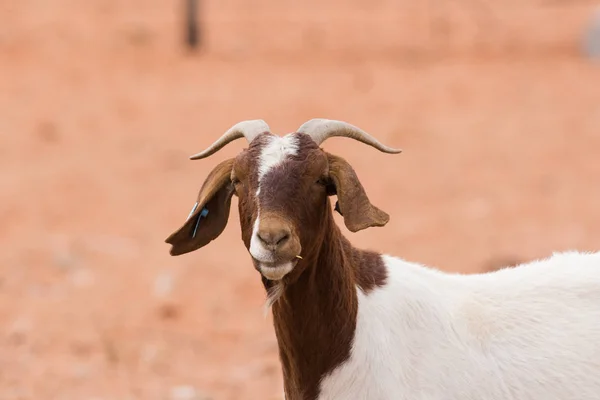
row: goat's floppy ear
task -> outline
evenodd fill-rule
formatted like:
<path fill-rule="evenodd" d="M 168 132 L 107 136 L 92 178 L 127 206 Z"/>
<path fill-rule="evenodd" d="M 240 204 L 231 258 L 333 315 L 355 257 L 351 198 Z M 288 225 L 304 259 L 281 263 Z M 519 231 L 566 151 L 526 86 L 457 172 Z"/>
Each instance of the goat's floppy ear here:
<path fill-rule="evenodd" d="M 379 226 L 384 226 L 389 220 L 389 215 L 371 204 L 366 193 L 355 172 L 351 166 L 347 161 L 340 157 L 327 153 L 329 164 L 329 173 L 330 177 L 333 182 L 338 199 L 336 206 L 336 210 L 343 216 L 346 227 L 352 232 L 356 232 L 370 227 Z"/>
<path fill-rule="evenodd" d="M 170 254 L 174 256 L 191 252 L 204 246 L 219 236 L 225 228 L 229 217 L 231 201 L 234 190 L 230 177 L 234 158 L 222 162 L 211 171 L 200 189 L 195 206 L 183 226 L 169 236 L 165 241 L 172 245 Z"/>

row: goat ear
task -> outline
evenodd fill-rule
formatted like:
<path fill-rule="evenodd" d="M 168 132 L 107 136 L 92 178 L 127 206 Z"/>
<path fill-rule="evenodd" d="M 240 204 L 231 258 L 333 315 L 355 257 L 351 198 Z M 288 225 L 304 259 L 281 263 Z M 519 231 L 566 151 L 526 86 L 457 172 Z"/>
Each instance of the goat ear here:
<path fill-rule="evenodd" d="M 346 227 L 352 232 L 356 232 L 371 227 L 386 225 L 389 220 L 389 215 L 383 211 L 371 204 L 365 191 L 354 170 L 348 162 L 340 157 L 327 153 L 329 164 L 329 174 L 335 188 L 338 199 L 336 206 L 336 210 L 343 216 Z"/>
<path fill-rule="evenodd" d="M 172 245 L 169 253 L 173 256 L 180 255 L 194 251 L 206 245 L 220 235 L 226 226 L 229 217 L 231 201 L 234 190 L 230 177 L 234 158 L 222 162 L 211 171 L 202 186 L 197 197 L 197 201 L 188 218 L 182 226 L 168 237 L 165 242 Z"/>

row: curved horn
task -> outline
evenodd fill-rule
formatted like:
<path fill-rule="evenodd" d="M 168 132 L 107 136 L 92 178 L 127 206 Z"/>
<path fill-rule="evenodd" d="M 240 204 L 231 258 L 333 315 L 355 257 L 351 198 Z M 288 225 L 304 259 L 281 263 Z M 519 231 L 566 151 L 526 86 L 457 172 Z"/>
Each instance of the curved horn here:
<path fill-rule="evenodd" d="M 191 160 L 201 159 L 210 156 L 231 142 L 242 137 L 245 137 L 249 143 L 257 136 L 262 133 L 270 131 L 269 127 L 264 120 L 248 120 L 237 123 L 228 130 L 208 148 L 201 152 L 194 155 L 190 156 Z"/>
<path fill-rule="evenodd" d="M 306 122 L 299 128 L 297 132 L 308 134 L 319 146 L 327 139 L 334 136 L 351 138 L 371 146 L 385 153 L 396 154 L 403 150 L 389 147 L 381 143 L 372 136 L 359 128 L 348 123 L 342 121 L 323 119 L 313 119 Z"/>

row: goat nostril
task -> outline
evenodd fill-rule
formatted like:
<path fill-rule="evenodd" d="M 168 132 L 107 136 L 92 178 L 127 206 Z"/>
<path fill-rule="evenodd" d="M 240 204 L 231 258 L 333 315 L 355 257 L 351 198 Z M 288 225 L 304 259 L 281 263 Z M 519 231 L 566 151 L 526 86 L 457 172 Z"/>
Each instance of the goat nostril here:
<path fill-rule="evenodd" d="M 278 247 L 283 245 L 290 237 L 290 233 L 287 231 L 283 231 L 279 232 L 258 232 L 257 237 L 263 245 L 270 247 Z"/>
<path fill-rule="evenodd" d="M 258 234 L 257 232 L 257 236 L 260 241 L 261 242 L 266 245 L 269 244 L 268 236 L 259 232 Z"/>
<path fill-rule="evenodd" d="M 285 243 L 289 238 L 289 234 L 287 233 L 283 233 L 279 239 L 278 239 L 276 243 L 277 245 L 281 245 Z"/>

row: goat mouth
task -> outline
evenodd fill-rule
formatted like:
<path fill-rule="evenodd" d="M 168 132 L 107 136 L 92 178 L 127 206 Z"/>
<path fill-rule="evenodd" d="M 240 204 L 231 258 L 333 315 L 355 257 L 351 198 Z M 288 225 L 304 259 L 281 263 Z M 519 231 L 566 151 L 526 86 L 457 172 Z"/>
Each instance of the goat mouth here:
<path fill-rule="evenodd" d="M 277 263 L 266 263 L 262 262 L 258 264 L 258 270 L 263 276 L 269 280 L 273 281 L 280 280 L 286 275 L 293 270 L 297 262 L 298 261 L 287 261 L 289 262 Z"/>

